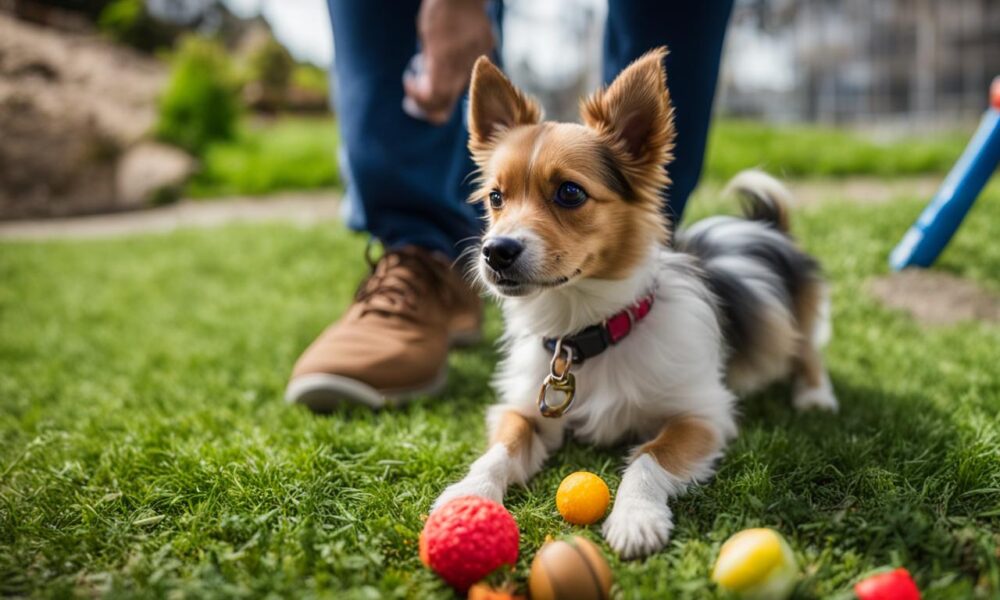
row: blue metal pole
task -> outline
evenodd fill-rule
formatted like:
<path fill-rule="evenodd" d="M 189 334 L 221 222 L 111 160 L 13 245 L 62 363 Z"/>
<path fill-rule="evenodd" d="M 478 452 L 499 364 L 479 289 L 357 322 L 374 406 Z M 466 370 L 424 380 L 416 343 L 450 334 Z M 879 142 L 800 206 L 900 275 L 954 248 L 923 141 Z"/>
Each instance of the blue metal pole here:
<path fill-rule="evenodd" d="M 983 188 L 1000 163 L 1000 108 L 991 108 L 985 113 L 974 136 L 932 200 L 890 255 L 889 261 L 892 269 L 897 271 L 910 266 L 929 267 L 939 256 L 958 228 Z"/>

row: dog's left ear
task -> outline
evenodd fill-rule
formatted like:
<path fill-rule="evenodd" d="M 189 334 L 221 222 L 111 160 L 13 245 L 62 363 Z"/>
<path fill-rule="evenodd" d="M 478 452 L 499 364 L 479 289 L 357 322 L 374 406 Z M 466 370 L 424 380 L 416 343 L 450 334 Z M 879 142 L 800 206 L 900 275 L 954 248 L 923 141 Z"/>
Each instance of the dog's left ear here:
<path fill-rule="evenodd" d="M 625 69 L 609 87 L 597 91 L 581 104 L 581 115 L 586 125 L 597 131 L 619 150 L 620 158 L 625 166 L 641 170 L 656 164 L 665 165 L 673 159 L 671 153 L 675 139 L 674 114 L 666 84 L 666 76 L 663 65 L 667 52 L 666 48 L 660 47 L 645 54 Z"/>
<path fill-rule="evenodd" d="M 474 155 L 489 149 L 495 141 L 495 136 L 499 133 L 519 125 L 537 124 L 542 116 L 539 105 L 516 88 L 486 56 L 481 56 L 474 65 L 470 85 L 469 115 L 470 149 Z"/>

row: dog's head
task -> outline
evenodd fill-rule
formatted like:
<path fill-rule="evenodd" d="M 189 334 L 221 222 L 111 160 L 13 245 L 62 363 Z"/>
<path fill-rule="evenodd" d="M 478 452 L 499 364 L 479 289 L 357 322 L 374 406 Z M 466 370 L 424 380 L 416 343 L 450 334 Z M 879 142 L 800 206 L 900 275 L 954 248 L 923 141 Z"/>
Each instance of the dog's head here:
<path fill-rule="evenodd" d="M 669 183 L 665 167 L 670 160 L 675 132 L 663 65 L 666 49 L 652 50 L 623 71 L 613 83 L 581 103 L 582 124 L 542 122 L 538 104 L 512 85 L 490 61 L 482 56 L 475 65 L 471 81 L 469 122 L 471 151 L 479 169 L 479 186 L 472 199 L 485 204 L 489 224 L 481 243 L 478 267 L 480 277 L 488 287 L 502 296 L 521 296 L 568 285 L 585 278 L 626 279 L 655 244 L 667 241 L 666 221 L 661 212 L 661 190 Z"/>

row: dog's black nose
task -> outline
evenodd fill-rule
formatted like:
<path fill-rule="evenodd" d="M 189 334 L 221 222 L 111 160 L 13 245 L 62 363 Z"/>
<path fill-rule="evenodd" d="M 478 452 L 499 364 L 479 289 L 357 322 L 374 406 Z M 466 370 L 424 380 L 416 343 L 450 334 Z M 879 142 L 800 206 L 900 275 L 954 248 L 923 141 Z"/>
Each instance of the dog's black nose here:
<path fill-rule="evenodd" d="M 497 271 L 502 271 L 508 268 L 513 264 L 524 249 L 523 245 L 518 241 L 509 237 L 493 237 L 483 243 L 482 250 L 482 254 L 485 260 L 490 267 Z"/>

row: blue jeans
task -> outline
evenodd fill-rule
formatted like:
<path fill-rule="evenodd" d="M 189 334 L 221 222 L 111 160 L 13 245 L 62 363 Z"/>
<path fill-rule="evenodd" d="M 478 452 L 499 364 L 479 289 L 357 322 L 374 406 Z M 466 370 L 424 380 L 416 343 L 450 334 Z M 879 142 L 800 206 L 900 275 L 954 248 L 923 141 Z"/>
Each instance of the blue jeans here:
<path fill-rule="evenodd" d="M 335 57 L 333 84 L 342 145 L 342 161 L 348 186 L 348 224 L 352 229 L 368 231 L 389 247 L 413 244 L 455 256 L 463 243 L 478 236 L 481 222 L 476 208 L 466 203 L 472 188 L 469 175 L 474 168 L 467 151 L 463 110 L 458 108 L 447 123 L 438 127 L 410 117 L 402 111 L 402 73 L 417 50 L 416 18 L 421 0 L 327 0 L 334 33 Z M 671 50 L 666 62 L 668 85 L 676 112 L 677 143 L 674 162 L 668 168 L 674 184 L 664 193 L 664 210 L 674 223 L 681 218 L 686 201 L 697 184 L 701 171 L 726 26 L 733 0 L 610 0 L 604 44 L 604 80 L 609 83 L 624 67 L 650 49 L 664 44 Z"/>

